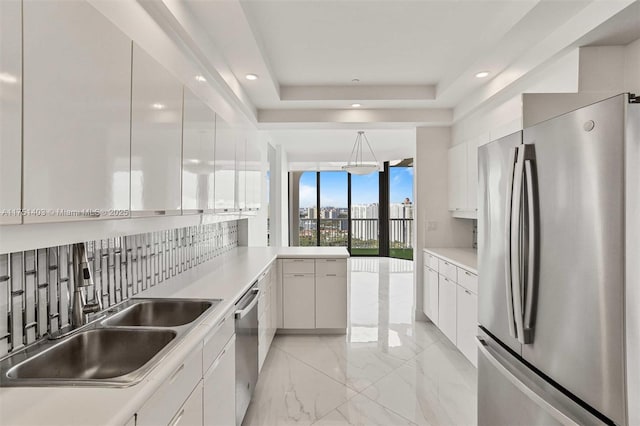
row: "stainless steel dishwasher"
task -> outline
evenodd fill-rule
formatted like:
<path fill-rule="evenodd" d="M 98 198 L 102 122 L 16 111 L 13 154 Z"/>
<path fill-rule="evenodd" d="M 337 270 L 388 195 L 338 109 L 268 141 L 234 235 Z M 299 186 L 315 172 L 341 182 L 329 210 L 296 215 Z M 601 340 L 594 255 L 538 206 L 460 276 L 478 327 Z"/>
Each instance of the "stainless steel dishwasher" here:
<path fill-rule="evenodd" d="M 258 302 L 259 290 L 256 282 L 240 299 L 236 304 L 235 319 L 236 343 L 236 424 L 240 426 L 248 408 L 258 377 Z"/>

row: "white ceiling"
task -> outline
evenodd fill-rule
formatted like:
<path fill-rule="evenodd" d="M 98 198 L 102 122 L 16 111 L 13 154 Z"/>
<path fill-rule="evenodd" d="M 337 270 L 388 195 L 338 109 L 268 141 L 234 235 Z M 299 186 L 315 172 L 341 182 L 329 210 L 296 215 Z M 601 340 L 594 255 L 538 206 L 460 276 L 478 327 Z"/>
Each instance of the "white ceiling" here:
<path fill-rule="evenodd" d="M 262 41 L 278 81 L 282 85 L 318 85 L 351 84 L 352 78 L 359 78 L 361 84 L 436 84 L 448 73 L 458 72 L 482 51 L 493 44 L 537 2 L 529 0 L 513 1 L 319 1 L 304 2 L 242 0 L 243 7 L 249 16 L 256 34 Z"/>
<path fill-rule="evenodd" d="M 313 162 L 317 163 L 341 161 L 343 163 L 347 161 L 356 139 L 357 131 L 349 129 L 295 129 L 291 130 L 269 130 L 266 134 L 267 141 L 280 144 L 287 153 L 287 161 L 292 162 Z M 366 135 L 378 161 L 388 161 L 414 157 L 415 150 L 415 129 L 372 129 L 366 131 Z M 364 160 L 370 160 L 366 151 Z"/>
<path fill-rule="evenodd" d="M 213 64 L 224 58 L 225 64 L 218 73 L 247 108 L 257 112 L 253 118 L 260 129 L 273 131 L 273 140 L 286 146 L 295 162 L 306 151 L 309 158 L 309 141 L 317 141 L 312 150 L 333 161 L 338 148 L 344 154 L 343 142 L 350 146 L 357 128 L 398 132 L 395 144 L 405 136 L 404 131 L 419 126 L 450 125 L 533 71 L 572 49 L 590 43 L 631 40 L 639 33 L 640 21 L 638 1 L 627 0 L 253 0 L 162 0 L 188 17 L 189 24 L 183 28 Z M 485 70 L 491 73 L 487 79 L 477 79 L 474 74 Z M 327 140 L 331 129 L 337 132 L 335 146 Z M 258 81 L 249 81 L 244 78 L 247 73 L 259 74 Z M 381 134 L 379 139 L 392 143 L 393 137 Z M 355 102 L 363 104 L 361 109 L 350 108 Z M 400 149 L 392 157 L 401 158 Z"/>

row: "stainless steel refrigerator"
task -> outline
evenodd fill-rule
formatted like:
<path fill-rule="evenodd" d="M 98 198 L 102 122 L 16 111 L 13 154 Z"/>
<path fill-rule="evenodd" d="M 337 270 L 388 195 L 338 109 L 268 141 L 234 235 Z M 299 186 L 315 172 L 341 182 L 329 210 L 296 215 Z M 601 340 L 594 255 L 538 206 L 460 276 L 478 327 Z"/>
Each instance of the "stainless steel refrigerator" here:
<path fill-rule="evenodd" d="M 632 95 L 622 94 L 565 114 L 482 146 L 479 150 L 479 252 L 478 423 L 485 426 L 514 425 L 596 424 L 640 425 L 640 105 Z"/>

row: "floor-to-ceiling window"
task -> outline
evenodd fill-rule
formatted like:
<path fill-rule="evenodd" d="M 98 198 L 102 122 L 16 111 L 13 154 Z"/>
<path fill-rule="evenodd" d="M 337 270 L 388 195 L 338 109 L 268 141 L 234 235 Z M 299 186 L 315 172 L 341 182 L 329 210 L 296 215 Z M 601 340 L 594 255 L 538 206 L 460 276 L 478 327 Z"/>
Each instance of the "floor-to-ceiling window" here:
<path fill-rule="evenodd" d="M 320 231 L 319 246 L 337 246 L 348 247 L 348 173 L 340 171 L 324 171 L 319 173 L 319 200 L 320 204 L 319 215 L 319 227 Z"/>
<path fill-rule="evenodd" d="M 291 228 L 290 241 L 291 246 L 338 246 L 347 247 L 353 256 L 389 256 L 407 259 L 412 259 L 413 221 L 413 177 L 412 160 L 402 160 L 391 164 L 385 163 L 384 171 L 363 175 L 351 175 L 343 171 L 301 172 L 291 172 L 289 186 Z"/>
<path fill-rule="evenodd" d="M 412 243 L 413 239 L 414 222 L 413 195 L 413 164 L 412 160 L 403 160 L 389 167 L 389 248 L 389 256 L 405 259 L 413 259 L 413 247 Z"/>
<path fill-rule="evenodd" d="M 368 175 L 350 175 L 351 213 L 351 226 L 350 230 L 351 238 L 351 255 L 364 255 L 375 256 L 379 255 L 379 173 L 372 173 Z"/>
<path fill-rule="evenodd" d="M 302 246 L 317 246 L 317 231 L 318 205 L 317 200 L 318 196 L 317 183 L 318 181 L 316 172 L 304 172 L 299 176 L 298 192 L 299 202 L 298 217 L 299 221 L 298 226 L 297 241 L 292 241 L 293 245 Z"/>

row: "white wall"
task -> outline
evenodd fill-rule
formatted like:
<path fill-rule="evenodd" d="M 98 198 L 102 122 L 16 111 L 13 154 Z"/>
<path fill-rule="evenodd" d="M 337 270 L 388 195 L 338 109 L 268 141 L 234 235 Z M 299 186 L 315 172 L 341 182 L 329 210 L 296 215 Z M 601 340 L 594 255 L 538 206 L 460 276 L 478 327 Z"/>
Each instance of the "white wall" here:
<path fill-rule="evenodd" d="M 640 93 L 640 39 L 625 46 L 593 46 L 576 48 L 543 67 L 529 74 L 467 116 L 456 120 L 453 126 L 453 136 L 452 145 L 465 142 L 472 139 L 477 139 L 479 146 L 519 130 L 523 128 L 522 93 L 595 93 L 600 92 L 609 94 L 627 92 Z"/>
<path fill-rule="evenodd" d="M 636 94 L 640 94 L 640 38 L 625 47 L 624 60 L 624 86 L 626 90 Z"/>
<path fill-rule="evenodd" d="M 424 318 L 422 311 L 422 275 L 423 270 L 422 249 L 432 247 L 471 247 L 473 242 L 473 224 L 471 220 L 453 218 L 448 210 L 448 195 L 447 182 L 448 152 L 451 142 L 451 127 L 422 127 L 417 129 L 416 136 L 416 152 L 414 164 L 415 182 L 415 227 L 416 239 L 414 253 L 414 276 L 416 292 L 416 319 Z"/>
<path fill-rule="evenodd" d="M 547 65 L 525 76 L 467 116 L 456 121 L 452 128 L 452 146 L 476 138 L 479 145 L 486 143 L 522 129 L 523 120 L 522 111 L 522 93 L 567 93 L 576 92 L 578 87 L 579 50 L 575 49 Z"/>

